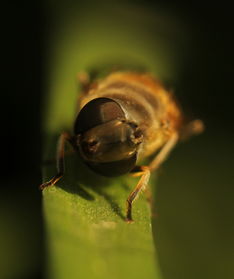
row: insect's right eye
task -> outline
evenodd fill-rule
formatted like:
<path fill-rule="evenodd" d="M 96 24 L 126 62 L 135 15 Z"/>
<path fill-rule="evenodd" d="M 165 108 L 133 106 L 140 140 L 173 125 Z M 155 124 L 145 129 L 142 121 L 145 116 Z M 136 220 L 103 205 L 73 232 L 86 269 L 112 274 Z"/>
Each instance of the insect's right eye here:
<path fill-rule="evenodd" d="M 81 110 L 79 113 L 77 118 L 75 122 L 74 130 L 75 134 L 80 134 L 92 128 L 102 124 L 118 118 L 124 119 L 125 115 L 122 109 L 119 104 L 115 101 L 111 99 L 107 98 L 96 98 L 87 103 Z"/>

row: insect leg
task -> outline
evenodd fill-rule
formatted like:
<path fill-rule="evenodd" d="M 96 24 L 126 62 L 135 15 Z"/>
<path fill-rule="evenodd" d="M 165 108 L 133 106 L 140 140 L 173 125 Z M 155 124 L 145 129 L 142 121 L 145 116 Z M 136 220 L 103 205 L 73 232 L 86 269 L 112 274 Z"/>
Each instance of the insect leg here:
<path fill-rule="evenodd" d="M 150 188 L 149 187 L 145 187 L 147 188 L 143 189 L 146 197 L 146 199 L 148 202 L 153 212 L 153 203 L 152 192 Z M 145 166 L 135 166 L 135 168 L 131 171 L 131 175 L 134 177 L 136 177 L 142 175 L 143 173 L 142 169 L 147 168 L 149 167 Z"/>
<path fill-rule="evenodd" d="M 146 166 L 141 166 L 139 171 L 135 173 L 134 172 L 134 176 L 140 176 L 141 174 L 141 177 L 137 185 L 133 191 L 130 194 L 127 200 L 127 206 L 126 221 L 129 223 L 133 221 L 132 216 L 132 204 L 135 199 L 136 201 L 136 199 L 141 191 L 142 190 L 144 190 L 148 183 L 150 176 L 150 171 L 148 167 Z"/>
<path fill-rule="evenodd" d="M 71 135 L 65 132 L 63 132 L 60 136 L 58 141 L 56 158 L 57 168 L 57 174 L 50 180 L 49 181 L 42 184 L 41 184 L 39 188 L 42 190 L 47 187 L 51 186 L 57 183 L 58 180 L 63 176 L 64 172 L 64 150 L 65 142 L 68 141 L 70 142 L 72 137 L 71 136 Z"/>
<path fill-rule="evenodd" d="M 174 133 L 162 148 L 156 156 L 151 162 L 149 165 L 150 172 L 155 170 L 164 162 L 171 151 L 174 148 L 178 141 L 179 137 L 180 136 L 176 133 Z"/>
<path fill-rule="evenodd" d="M 77 75 L 77 80 L 79 84 L 81 90 L 81 94 L 84 95 L 86 95 L 89 91 L 90 89 L 95 88 L 96 88 L 97 84 L 98 83 L 94 81 L 97 79 L 98 75 L 98 71 L 94 69 L 90 71 L 89 72 L 89 73 L 85 71 L 81 72 L 80 71 Z"/>
<path fill-rule="evenodd" d="M 44 160 L 42 162 L 43 165 L 49 165 L 53 164 L 57 161 L 56 158 L 52 158 Z M 70 155 L 74 153 L 75 151 L 75 149 L 72 149 L 70 150 L 65 151 L 67 150 L 64 151 L 64 156 Z"/>
<path fill-rule="evenodd" d="M 199 134 L 203 132 L 205 128 L 204 124 L 201 120 L 197 119 L 190 122 L 184 127 L 180 133 L 180 139 L 185 140 L 191 137 L 191 136 Z"/>
<path fill-rule="evenodd" d="M 88 73 L 86 72 L 79 72 L 77 75 L 77 81 L 78 81 L 81 88 L 81 90 L 84 94 L 85 93 L 88 91 L 90 84 L 90 77 Z"/>
<path fill-rule="evenodd" d="M 127 200 L 127 208 L 126 221 L 130 223 L 131 222 L 133 221 L 132 216 L 132 203 L 137 197 L 141 190 L 142 190 L 147 186 L 150 176 L 150 172 L 151 172 L 157 169 L 166 159 L 171 150 L 172 150 L 178 141 L 179 137 L 177 133 L 174 133 L 163 147 L 150 164 L 149 166 L 145 166 L 137 167 L 137 166 L 132 170 L 133 174 L 133 176 L 138 176 L 142 175 L 139 182 L 138 183 L 134 190 L 132 191 Z"/>
<path fill-rule="evenodd" d="M 87 95 L 90 91 L 93 87 L 93 89 L 97 87 L 97 82 L 94 82 L 95 73 L 92 74 L 91 72 L 90 74 L 87 72 L 79 72 L 77 75 L 77 80 L 79 84 L 79 91 L 80 93 L 78 97 L 77 104 L 77 110 L 79 111 L 80 109 L 81 99 Z"/>

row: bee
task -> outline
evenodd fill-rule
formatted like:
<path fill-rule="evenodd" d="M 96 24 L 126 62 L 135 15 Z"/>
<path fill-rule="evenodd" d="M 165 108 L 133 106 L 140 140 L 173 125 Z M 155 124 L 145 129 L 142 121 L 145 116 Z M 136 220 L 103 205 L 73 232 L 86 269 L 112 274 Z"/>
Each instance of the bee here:
<path fill-rule="evenodd" d="M 186 123 L 181 109 L 173 96 L 162 84 L 162 83 L 149 73 L 136 72 L 132 71 L 117 71 L 108 74 L 100 80 L 90 81 L 87 74 L 82 74 L 78 77 L 82 85 L 82 93 L 79 99 L 78 112 L 74 125 L 74 135 L 64 132 L 61 134 L 58 141 L 57 158 L 57 174 L 50 180 L 40 185 L 40 190 L 55 184 L 60 180 L 64 173 L 64 151 L 66 142 L 70 143 L 90 169 L 99 174 L 107 177 L 123 175 L 129 173 L 140 177 L 139 181 L 127 198 L 126 217 L 126 221 L 129 223 L 133 221 L 132 214 L 132 204 L 141 191 L 145 189 L 148 183 L 151 173 L 157 170 L 161 164 L 165 161 L 171 151 L 179 141 L 192 135 L 201 133 L 204 128 L 202 120 L 196 120 Z M 142 160 L 153 155 L 154 156 L 151 162 L 147 165 L 139 165 Z"/>

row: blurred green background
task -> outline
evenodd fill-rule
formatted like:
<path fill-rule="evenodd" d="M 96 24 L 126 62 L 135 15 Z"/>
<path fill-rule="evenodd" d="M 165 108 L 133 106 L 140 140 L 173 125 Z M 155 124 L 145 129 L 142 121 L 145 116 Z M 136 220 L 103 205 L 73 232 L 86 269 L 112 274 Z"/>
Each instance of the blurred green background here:
<path fill-rule="evenodd" d="M 40 118 L 57 119 L 58 127 L 63 126 L 73 117 L 73 111 L 61 112 L 51 116 L 49 110 L 45 110 L 45 101 L 52 105 L 52 100 L 46 94 L 51 90 L 57 90 L 59 97 L 66 89 L 70 94 L 65 106 L 71 108 L 76 92 L 75 74 L 80 70 L 103 63 L 103 58 L 110 60 L 118 54 L 118 59 L 133 61 L 147 65 L 170 87 L 175 90 L 177 96 L 189 116 L 203 119 L 206 125 L 206 130 L 204 134 L 178 146 L 161 170 L 157 183 L 156 206 L 158 217 L 154 223 L 155 241 L 158 251 L 161 268 L 165 279 L 188 278 L 233 278 L 234 246 L 233 236 L 234 230 L 233 222 L 234 168 L 233 149 L 234 142 L 233 115 L 233 95 L 231 81 L 231 28 L 229 7 L 219 4 L 182 4 L 177 1 L 170 3 L 143 1 L 119 1 L 114 4 L 90 1 L 76 3 L 72 1 L 60 2 L 50 1 L 43 4 L 39 2 L 10 4 L 3 9 L 6 16 L 3 17 L 4 37 L 2 88 L 2 128 L 3 134 L 1 180 L 0 211 L 0 279 L 43 278 L 44 248 L 41 209 L 41 193 L 36 189 L 40 182 L 40 164 L 42 132 Z M 52 129 L 52 124 L 48 121 L 43 131 Z M 77 37 L 74 47 L 73 35 L 77 29 Z M 57 65 L 52 73 L 50 66 Z M 61 76 L 65 70 L 68 76 Z M 77 55 L 73 54 L 77 45 Z M 61 70 L 61 66 L 68 68 Z"/>

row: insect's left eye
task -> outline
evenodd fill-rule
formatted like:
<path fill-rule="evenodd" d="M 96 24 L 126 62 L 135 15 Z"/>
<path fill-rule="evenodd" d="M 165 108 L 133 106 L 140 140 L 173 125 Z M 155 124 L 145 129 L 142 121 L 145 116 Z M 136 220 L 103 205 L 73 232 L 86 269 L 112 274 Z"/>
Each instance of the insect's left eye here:
<path fill-rule="evenodd" d="M 117 102 L 111 99 L 107 98 L 96 98 L 87 103 L 81 110 L 75 122 L 74 130 L 75 134 L 80 134 L 91 129 L 95 127 L 116 119 L 124 119 L 125 117 L 123 110 Z"/>

